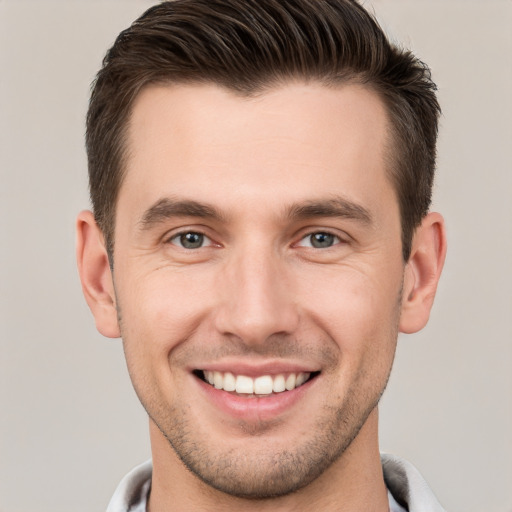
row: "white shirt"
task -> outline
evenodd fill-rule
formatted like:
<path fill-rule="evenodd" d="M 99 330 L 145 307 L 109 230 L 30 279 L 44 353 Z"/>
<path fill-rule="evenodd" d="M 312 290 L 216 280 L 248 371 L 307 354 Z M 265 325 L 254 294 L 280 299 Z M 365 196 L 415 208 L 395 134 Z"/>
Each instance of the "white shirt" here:
<path fill-rule="evenodd" d="M 388 489 L 388 495 L 390 512 L 445 512 L 421 475 L 413 465 L 406 461 L 395 456 L 387 454 L 381 454 L 381 459 L 385 482 Z M 151 485 L 152 464 L 150 460 L 135 468 L 122 479 L 115 492 L 109 504 L 106 512 L 146 512 L 147 502 Z"/>

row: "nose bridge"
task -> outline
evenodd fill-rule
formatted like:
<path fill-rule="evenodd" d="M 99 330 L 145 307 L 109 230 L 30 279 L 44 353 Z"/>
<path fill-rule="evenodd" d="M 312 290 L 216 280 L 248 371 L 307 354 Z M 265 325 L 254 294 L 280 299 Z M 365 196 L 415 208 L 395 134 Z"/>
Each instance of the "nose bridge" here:
<path fill-rule="evenodd" d="M 298 322 L 298 314 L 283 259 L 271 245 L 271 243 L 254 242 L 234 251 L 226 265 L 225 280 L 221 285 L 223 289 L 223 301 L 217 316 L 217 327 L 225 334 L 233 334 L 248 344 L 262 343 L 274 334 L 292 333 Z"/>

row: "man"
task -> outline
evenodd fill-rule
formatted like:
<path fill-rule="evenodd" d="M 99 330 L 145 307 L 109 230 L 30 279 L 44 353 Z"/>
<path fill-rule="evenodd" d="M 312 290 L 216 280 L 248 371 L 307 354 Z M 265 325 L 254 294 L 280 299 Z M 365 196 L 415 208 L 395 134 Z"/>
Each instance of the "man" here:
<path fill-rule="evenodd" d="M 428 68 L 409 53 L 391 46 L 372 17 L 353 0 L 179 0 L 154 6 L 119 37 L 107 55 L 93 89 L 87 122 L 87 144 L 93 212 L 82 212 L 78 219 L 78 262 L 84 293 L 102 335 L 122 338 L 130 377 L 150 420 L 152 462 L 138 467 L 123 480 L 111 501 L 108 511 L 260 510 L 437 511 L 443 510 L 415 469 L 400 459 L 379 454 L 377 406 L 390 374 L 398 332 L 418 332 L 427 322 L 447 248 L 442 216 L 429 212 L 439 109 Z"/>

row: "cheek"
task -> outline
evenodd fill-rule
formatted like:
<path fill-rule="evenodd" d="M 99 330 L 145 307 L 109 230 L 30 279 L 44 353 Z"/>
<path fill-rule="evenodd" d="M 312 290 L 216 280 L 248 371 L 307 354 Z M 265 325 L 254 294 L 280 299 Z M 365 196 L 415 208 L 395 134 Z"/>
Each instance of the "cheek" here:
<path fill-rule="evenodd" d="M 322 328 L 337 345 L 343 359 L 356 361 L 370 357 L 381 358 L 384 354 L 393 353 L 396 340 L 399 316 L 399 302 L 401 286 L 401 272 L 392 272 L 388 269 L 387 274 L 373 275 L 355 269 L 341 268 L 329 275 L 317 276 L 303 287 L 305 309 L 314 322 Z M 317 284 L 323 282 L 323 287 Z M 317 286 L 312 285 L 316 282 Z"/>
<path fill-rule="evenodd" d="M 177 345 L 186 340 L 201 321 L 207 309 L 208 295 L 207 290 L 212 288 L 207 275 L 191 276 L 171 268 L 165 267 L 144 275 L 139 275 L 133 279 L 123 281 L 124 287 L 118 290 L 118 304 L 121 314 L 121 325 L 122 335 L 129 344 L 137 344 L 136 350 L 139 356 L 160 357 L 167 354 Z"/>
<path fill-rule="evenodd" d="M 118 304 L 121 315 L 121 331 L 128 370 L 134 387 L 139 398 L 151 415 L 158 415 L 158 404 L 169 403 L 176 388 L 178 370 L 170 365 L 170 355 L 174 349 L 187 341 L 201 322 L 201 296 L 197 286 L 192 286 L 188 280 L 169 276 L 170 272 L 162 270 L 145 276 L 140 276 L 136 279 L 123 281 L 123 288 L 118 290 Z"/>

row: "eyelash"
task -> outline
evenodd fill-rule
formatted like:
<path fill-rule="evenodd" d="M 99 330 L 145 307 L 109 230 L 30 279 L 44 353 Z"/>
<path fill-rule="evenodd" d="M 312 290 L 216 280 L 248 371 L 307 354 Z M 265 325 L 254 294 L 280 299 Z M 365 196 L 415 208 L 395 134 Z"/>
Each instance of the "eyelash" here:
<path fill-rule="evenodd" d="M 167 243 L 170 243 L 179 247 L 186 250 L 193 250 L 201 248 L 208 247 L 214 244 L 212 240 L 205 234 L 198 231 L 188 230 L 190 231 L 183 231 L 174 235 L 167 239 Z M 183 245 L 184 237 L 187 237 L 189 235 L 193 235 L 197 236 L 201 238 L 201 245 L 197 247 L 186 247 Z M 203 245 L 204 240 L 208 242 L 207 245 Z M 176 240 L 180 241 L 180 244 L 173 242 Z"/>
<path fill-rule="evenodd" d="M 307 234 L 301 238 L 297 245 L 300 247 L 306 247 L 312 249 L 319 249 L 317 250 L 325 249 L 329 249 L 334 246 L 344 242 L 341 237 L 332 233 L 328 231 L 322 230 L 314 231 Z M 314 247 L 312 240 L 315 235 L 319 235 L 326 236 L 332 241 L 331 245 L 324 247 Z M 310 245 L 303 245 L 301 243 L 308 239 L 310 240 Z"/>
<path fill-rule="evenodd" d="M 194 250 L 215 245 L 211 238 L 199 231 L 189 230 L 191 231 L 183 231 L 175 234 L 171 237 L 167 239 L 167 242 L 186 250 Z M 320 250 L 325 249 L 329 249 L 334 246 L 345 242 L 339 236 L 324 230 L 317 230 L 309 233 L 303 236 L 295 246 L 306 247 L 310 249 L 316 249 Z M 314 247 L 313 237 L 318 236 L 327 237 L 328 241 L 330 240 L 331 244 L 324 247 Z M 187 236 L 194 236 L 199 237 L 198 246 L 196 247 L 185 247 L 184 243 Z M 308 245 L 303 244 L 304 241 L 309 239 L 311 241 Z M 190 244 L 194 245 L 194 240 L 189 240 Z M 322 240 L 319 241 L 321 245 Z"/>

